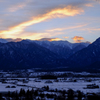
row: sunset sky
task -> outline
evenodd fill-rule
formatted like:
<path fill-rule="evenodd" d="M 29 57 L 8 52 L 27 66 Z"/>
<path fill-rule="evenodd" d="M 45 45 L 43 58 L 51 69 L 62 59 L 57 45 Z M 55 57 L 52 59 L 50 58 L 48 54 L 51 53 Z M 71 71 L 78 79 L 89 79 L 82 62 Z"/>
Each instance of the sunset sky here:
<path fill-rule="evenodd" d="M 37 39 L 46 38 L 54 40 L 67 40 L 71 42 L 75 42 L 88 41 L 93 42 L 96 38 L 100 37 L 100 0 L 0 0 L 0 38 L 17 38 L 37 40 Z"/>

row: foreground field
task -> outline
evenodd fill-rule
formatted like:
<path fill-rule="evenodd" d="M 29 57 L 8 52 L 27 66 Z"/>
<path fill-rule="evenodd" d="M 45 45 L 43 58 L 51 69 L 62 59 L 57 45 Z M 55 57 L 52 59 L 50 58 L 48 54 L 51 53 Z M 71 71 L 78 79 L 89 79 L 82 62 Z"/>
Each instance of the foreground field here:
<path fill-rule="evenodd" d="M 78 73 L 74 72 L 34 72 L 33 70 L 30 70 L 26 71 L 18 71 L 4 72 L 0 72 L 0 94 L 2 99 L 3 97 L 3 100 L 9 100 L 7 99 L 16 100 L 53 100 L 92 100 L 91 97 L 94 98 L 96 98 L 96 100 L 100 100 L 100 77 L 99 79 L 100 75 L 99 73 L 92 73 L 82 72 Z"/>

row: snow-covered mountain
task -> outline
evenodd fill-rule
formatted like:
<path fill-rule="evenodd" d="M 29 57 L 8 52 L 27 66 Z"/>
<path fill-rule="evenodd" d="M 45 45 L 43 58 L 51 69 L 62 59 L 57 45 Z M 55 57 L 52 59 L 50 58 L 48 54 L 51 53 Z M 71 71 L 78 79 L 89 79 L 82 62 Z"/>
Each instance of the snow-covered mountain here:
<path fill-rule="evenodd" d="M 4 43 L 11 42 L 18 42 L 23 40 L 20 38 L 13 39 L 11 38 L 4 39 L 0 38 L 0 43 Z"/>
<path fill-rule="evenodd" d="M 0 43 L 7 43 L 8 41 L 4 39 L 0 38 Z"/>
<path fill-rule="evenodd" d="M 51 41 L 43 40 L 39 41 L 41 40 L 37 41 L 29 40 L 27 38 L 27 41 L 31 43 L 32 42 L 34 42 L 39 45 L 48 49 L 52 52 L 60 56 L 61 57 L 66 59 L 78 51 L 88 46 L 90 44 L 88 43 L 71 43 L 67 41 Z M 1 44 L 2 43 L 13 42 L 18 42 L 23 40 L 19 38 L 15 39 L 7 38 L 9 39 L 0 39 Z"/>
<path fill-rule="evenodd" d="M 90 44 L 88 43 L 71 43 L 67 41 L 33 41 L 36 43 L 46 48 L 55 53 L 61 57 L 66 59 L 72 55 L 76 52 L 88 46 Z"/>
<path fill-rule="evenodd" d="M 58 58 L 58 55 L 57 55 L 49 50 L 33 42 L 31 42 L 31 43 L 25 40 L 24 40 L 20 42 L 12 42 L 4 43 L 0 43 L 0 69 L 12 69 L 33 68 L 41 67 L 42 68 L 46 67 L 47 68 L 52 67 L 56 66 L 55 67 L 63 65 L 60 63 L 65 61 L 64 60 L 63 58 L 63 60 Z"/>
<path fill-rule="evenodd" d="M 70 57 L 68 60 L 68 65 L 71 67 L 79 69 L 83 69 L 92 70 L 93 69 L 94 71 L 97 67 L 97 71 L 99 67 L 100 70 L 100 38 L 98 38 L 98 39 L 87 47 L 77 52 L 71 56 Z"/>
<path fill-rule="evenodd" d="M 10 42 L 6 40 L 2 39 L 1 38 L 0 49 L 0 69 L 14 69 L 31 68 L 50 68 L 65 67 L 69 69 L 67 70 L 92 70 L 96 69 L 96 70 L 100 69 L 100 39 L 99 37 L 96 41 L 91 44 L 87 43 L 71 43 L 67 41 L 40 41 L 24 40 L 20 41 L 20 39 L 17 39 L 21 42 Z"/>

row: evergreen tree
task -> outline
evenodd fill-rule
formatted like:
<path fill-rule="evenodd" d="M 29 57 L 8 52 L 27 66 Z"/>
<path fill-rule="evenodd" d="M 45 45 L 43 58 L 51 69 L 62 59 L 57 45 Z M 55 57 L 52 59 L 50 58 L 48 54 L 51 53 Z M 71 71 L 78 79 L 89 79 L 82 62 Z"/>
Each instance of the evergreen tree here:
<path fill-rule="evenodd" d="M 79 90 L 78 93 L 78 100 L 82 100 L 82 94 Z"/>
<path fill-rule="evenodd" d="M 74 91 L 71 89 L 69 89 L 68 92 L 68 100 L 73 100 L 74 98 Z"/>

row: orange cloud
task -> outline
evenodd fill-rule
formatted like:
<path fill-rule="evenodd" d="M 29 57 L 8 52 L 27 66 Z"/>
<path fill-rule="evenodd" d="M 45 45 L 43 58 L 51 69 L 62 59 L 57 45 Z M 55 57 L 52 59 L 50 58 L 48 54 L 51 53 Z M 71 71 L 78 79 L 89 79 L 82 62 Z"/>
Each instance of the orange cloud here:
<path fill-rule="evenodd" d="M 64 8 L 60 8 L 54 9 L 45 15 L 48 15 L 46 16 L 57 17 L 61 17 L 70 16 L 74 16 L 83 12 L 85 11 L 83 9 L 71 6 L 68 6 Z"/>
<path fill-rule="evenodd" d="M 82 13 L 85 11 L 83 9 L 71 6 L 68 6 L 64 8 L 57 8 L 47 12 L 46 14 L 41 15 L 34 17 L 30 20 L 22 23 L 16 26 L 9 28 L 9 30 L 0 31 L 0 34 L 6 37 L 7 38 L 11 37 L 12 35 L 19 34 L 23 32 L 25 28 L 31 25 L 33 25 L 37 23 L 39 23 L 46 20 L 51 19 L 58 17 L 60 18 L 68 16 L 74 16 Z"/>
<path fill-rule="evenodd" d="M 41 38 L 43 39 L 39 39 L 39 41 L 58 41 L 62 39 L 59 38 Z"/>
<path fill-rule="evenodd" d="M 52 38 L 52 39 L 48 41 L 58 41 L 62 39 L 59 38 Z"/>
<path fill-rule="evenodd" d="M 87 3 L 89 4 L 85 4 L 85 6 L 89 7 L 93 7 L 93 4 Z"/>
<path fill-rule="evenodd" d="M 48 37 L 52 36 L 48 33 L 27 33 L 27 35 L 21 34 L 21 36 L 24 40 L 25 39 L 38 40 L 42 38 L 48 36 Z"/>
<path fill-rule="evenodd" d="M 72 38 L 74 41 L 74 42 L 79 43 L 83 40 L 84 40 L 84 38 L 80 36 L 76 36 Z"/>
<path fill-rule="evenodd" d="M 63 37 L 66 38 L 70 38 L 68 37 Z"/>

